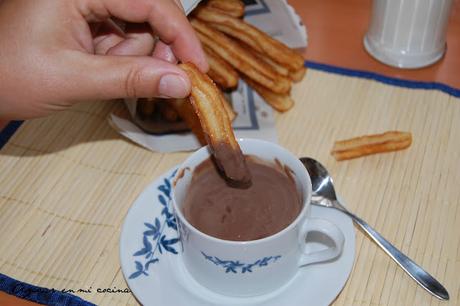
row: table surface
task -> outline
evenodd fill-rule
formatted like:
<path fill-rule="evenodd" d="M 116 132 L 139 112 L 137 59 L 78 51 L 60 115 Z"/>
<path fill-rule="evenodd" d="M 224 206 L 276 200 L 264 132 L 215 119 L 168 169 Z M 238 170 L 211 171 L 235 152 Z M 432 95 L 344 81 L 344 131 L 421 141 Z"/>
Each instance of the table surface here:
<path fill-rule="evenodd" d="M 447 42 L 447 52 L 441 60 L 430 66 L 418 69 L 400 69 L 391 67 L 381 63 L 368 54 L 363 46 L 363 40 L 369 24 L 372 1 L 368 0 L 349 0 L 345 1 L 337 0 L 322 1 L 316 0 L 289 0 L 301 17 L 308 29 L 309 45 L 304 54 L 306 59 L 338 66 L 374 72 L 392 77 L 421 81 L 442 83 L 458 89 L 460 88 L 460 76 L 458 72 L 460 68 L 460 23 L 460 0 L 454 0 L 448 26 L 446 38 Z"/>
<path fill-rule="evenodd" d="M 276 124 L 280 143 L 298 156 L 311 156 L 325 164 L 333 176 L 339 193 L 351 209 L 366 220 L 399 248 L 436 277 L 450 291 L 451 299 L 448 303 L 438 301 L 418 286 L 361 232 L 357 230 L 356 256 L 353 271 L 344 289 L 333 305 L 458 305 L 460 301 L 460 240 L 458 232 L 460 225 L 460 162 L 460 100 L 438 91 L 400 88 L 368 80 L 309 70 L 305 79 L 292 90 L 296 107 L 287 113 L 278 115 Z M 25 122 L 0 152 L 0 268 L 0 272 L 20 280 L 49 288 L 127 288 L 119 266 L 118 243 L 120 228 L 128 209 L 139 194 L 151 181 L 186 158 L 188 153 L 163 154 L 150 152 L 120 137 L 107 123 L 107 115 L 124 107 L 119 103 L 87 102 L 54 116 Z M 411 147 L 405 151 L 376 155 L 349 161 L 336 162 L 329 153 L 335 140 L 394 129 L 412 132 L 414 141 Z M 91 294 L 79 293 L 80 297 L 99 305 L 132 305 L 137 303 L 131 294 Z M 0 305 L 19 302 L 0 292 Z M 24 306 L 33 304 L 21 300 Z"/>

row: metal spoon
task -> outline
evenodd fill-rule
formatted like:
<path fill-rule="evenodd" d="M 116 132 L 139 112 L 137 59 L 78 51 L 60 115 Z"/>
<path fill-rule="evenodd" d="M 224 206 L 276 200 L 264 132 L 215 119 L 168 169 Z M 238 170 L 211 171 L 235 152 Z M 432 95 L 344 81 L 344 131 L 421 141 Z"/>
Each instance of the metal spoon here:
<path fill-rule="evenodd" d="M 300 159 L 311 177 L 313 193 L 312 198 L 312 204 L 320 206 L 329 207 L 339 210 L 347 215 L 369 235 L 374 241 L 378 245 L 408 274 L 420 285 L 434 296 L 442 300 L 449 300 L 449 295 L 446 289 L 434 278 L 428 273 L 400 251 L 384 238 L 363 220 L 347 210 L 337 199 L 332 179 L 324 166 L 314 159 L 304 157 Z"/>

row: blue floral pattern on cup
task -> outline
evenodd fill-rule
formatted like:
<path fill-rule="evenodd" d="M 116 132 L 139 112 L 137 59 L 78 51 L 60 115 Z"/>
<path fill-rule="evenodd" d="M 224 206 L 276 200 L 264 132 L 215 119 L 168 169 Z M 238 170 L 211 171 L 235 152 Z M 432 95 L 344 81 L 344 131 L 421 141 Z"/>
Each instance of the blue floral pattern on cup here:
<path fill-rule="evenodd" d="M 254 263 L 244 263 L 237 260 L 221 260 L 216 256 L 212 256 L 208 255 L 202 251 L 201 252 L 205 259 L 209 261 L 218 266 L 222 266 L 225 270 L 225 274 L 230 272 L 235 273 L 241 272 L 239 273 L 253 272 L 252 269 L 255 268 L 259 268 L 267 266 L 271 263 L 275 262 L 281 258 L 281 255 L 264 257 L 264 258 L 256 260 Z"/>
<path fill-rule="evenodd" d="M 169 203 L 171 200 L 171 181 L 177 171 L 177 170 L 172 173 L 170 177 L 164 179 L 163 183 L 157 187 L 157 188 L 160 193 L 158 196 L 158 201 L 163 207 L 160 216 L 155 218 L 152 223 L 144 222 L 145 230 L 143 233 L 142 246 L 140 249 L 133 254 L 135 270 L 129 277 L 129 279 L 134 279 L 142 275 L 147 276 L 150 265 L 157 263 L 160 259 L 158 255 L 157 251 L 161 254 L 168 252 L 174 254 L 178 254 L 178 253 L 175 247 L 179 241 L 179 237 L 168 237 L 164 232 L 166 227 L 173 229 L 177 232 L 177 223 Z"/>
<path fill-rule="evenodd" d="M 178 236 L 170 237 L 165 234 L 165 228 L 172 228 L 176 234 L 179 226 L 170 206 L 172 185 L 171 181 L 174 177 L 177 171 L 176 169 L 169 177 L 164 179 L 163 183 L 156 187 L 159 192 L 158 201 L 163 207 L 160 216 L 155 218 L 152 222 L 144 222 L 145 229 L 143 233 L 142 246 L 133 254 L 134 266 L 135 270 L 128 278 L 133 279 L 143 276 L 149 276 L 148 271 L 151 265 L 160 261 L 160 254 L 167 252 L 173 254 L 178 254 L 176 247 L 180 240 Z M 252 269 L 263 267 L 275 262 L 281 258 L 281 255 L 264 257 L 264 258 L 257 260 L 253 263 L 244 263 L 237 260 L 222 260 L 215 256 L 210 256 L 201 251 L 203 256 L 214 264 L 225 269 L 225 272 L 240 273 L 253 272 Z"/>

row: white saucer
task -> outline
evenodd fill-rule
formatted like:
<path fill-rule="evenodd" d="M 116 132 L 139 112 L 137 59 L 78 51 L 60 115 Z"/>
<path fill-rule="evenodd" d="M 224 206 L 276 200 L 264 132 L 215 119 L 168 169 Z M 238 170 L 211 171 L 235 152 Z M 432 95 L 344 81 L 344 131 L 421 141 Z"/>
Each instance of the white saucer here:
<path fill-rule="evenodd" d="M 267 295 L 245 298 L 237 298 L 224 296 L 213 292 L 197 283 L 188 273 L 181 260 L 181 245 L 175 228 L 176 224 L 170 204 L 171 179 L 175 173 L 173 169 L 148 186 L 136 200 L 128 212 L 122 229 L 120 241 L 120 255 L 122 271 L 129 286 L 137 299 L 144 305 L 202 306 L 207 305 L 303 305 L 307 304 L 316 306 L 329 305 L 341 291 L 348 278 L 353 266 L 355 246 L 355 231 L 351 220 L 339 212 L 332 209 L 312 206 L 311 216 L 327 219 L 337 225 L 343 232 L 345 236 L 345 243 L 343 253 L 338 259 L 326 263 L 314 264 L 301 268 L 295 277 L 286 285 Z M 313 248 L 322 248 L 321 241 L 313 244 Z"/>

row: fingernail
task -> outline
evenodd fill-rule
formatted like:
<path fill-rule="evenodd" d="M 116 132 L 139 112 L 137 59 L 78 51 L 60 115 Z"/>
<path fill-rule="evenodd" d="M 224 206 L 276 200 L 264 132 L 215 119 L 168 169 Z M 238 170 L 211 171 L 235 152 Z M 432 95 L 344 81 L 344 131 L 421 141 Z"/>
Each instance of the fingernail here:
<path fill-rule="evenodd" d="M 161 77 L 159 85 L 159 95 L 166 97 L 175 98 L 183 98 L 187 96 L 189 92 L 189 86 L 187 81 L 182 77 L 178 75 L 174 74 L 168 74 Z"/>

